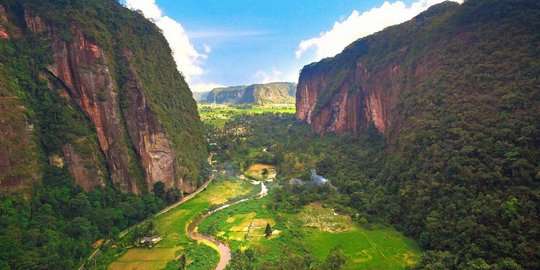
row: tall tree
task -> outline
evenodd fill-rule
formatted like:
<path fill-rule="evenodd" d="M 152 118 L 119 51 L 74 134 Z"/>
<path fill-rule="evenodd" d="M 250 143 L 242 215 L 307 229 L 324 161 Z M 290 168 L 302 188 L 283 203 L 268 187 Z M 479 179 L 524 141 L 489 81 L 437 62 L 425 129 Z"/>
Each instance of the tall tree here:
<path fill-rule="evenodd" d="M 272 235 L 272 231 L 273 232 L 270 224 L 268 222 L 265 229 L 265 234 L 266 238 L 268 238 Z"/>

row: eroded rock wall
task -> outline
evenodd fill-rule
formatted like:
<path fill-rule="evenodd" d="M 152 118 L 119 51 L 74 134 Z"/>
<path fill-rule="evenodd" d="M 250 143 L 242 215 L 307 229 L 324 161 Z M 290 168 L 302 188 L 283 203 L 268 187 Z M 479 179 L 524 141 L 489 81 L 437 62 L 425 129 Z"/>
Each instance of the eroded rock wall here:
<path fill-rule="evenodd" d="M 442 47 L 443 40 L 434 40 L 429 48 L 420 43 L 415 45 L 414 41 L 405 40 L 408 36 L 421 33 L 429 24 L 429 20 L 423 16 L 419 16 L 411 21 L 391 28 L 371 36 L 359 40 L 347 47 L 343 52 L 332 58 L 328 58 L 316 63 L 305 66 L 301 73 L 298 85 L 296 100 L 296 118 L 311 125 L 314 131 L 321 134 L 329 132 L 341 134 L 346 133 L 356 133 L 373 126 L 381 133 L 387 135 L 393 132 L 401 125 L 401 114 L 398 108 L 401 95 L 421 84 L 440 68 L 444 60 L 435 53 L 437 47 Z M 448 10 L 456 7 L 452 4 Z M 396 40 L 387 40 L 392 37 Z"/>
<path fill-rule="evenodd" d="M 95 135 L 72 139 L 47 157 L 49 165 L 68 169 L 77 184 L 87 191 L 106 184 L 110 182 L 121 190 L 139 194 L 150 190 L 157 181 L 163 181 L 167 188 L 178 188 L 191 193 L 197 186 L 200 161 L 204 155 L 204 146 L 188 146 L 188 152 L 199 151 L 189 161 L 184 158 L 190 154 L 179 151 L 187 146 L 177 144 L 188 136 L 193 143 L 204 143 L 195 104 L 192 100 L 181 100 L 186 96 L 191 97 L 189 89 L 178 72 L 166 43 L 159 32 L 151 32 L 148 37 L 133 36 L 135 32 L 127 27 L 117 31 L 123 36 L 116 40 L 95 38 L 94 33 L 88 33 L 90 28 L 75 20 L 61 23 L 50 18 L 51 14 L 44 11 L 36 11 L 23 4 L 10 4 L 9 9 L 0 4 L 0 39 L 8 40 L 13 38 L 12 31 L 16 30 L 16 39 L 32 35 L 49 44 L 51 61 L 48 67 L 40 71 L 37 80 L 48 81 L 48 87 L 66 101 L 66 106 L 72 106 L 86 117 Z M 159 85 L 151 84 L 156 78 L 144 73 L 145 65 L 141 65 L 141 50 L 147 50 L 149 46 L 165 46 L 153 60 L 143 59 L 153 64 L 162 63 L 167 73 L 158 80 L 172 80 Z M 142 32 L 157 31 L 156 27 L 137 14 L 133 14 L 116 3 L 110 3 L 127 18 L 136 21 L 139 27 L 146 27 Z M 171 135 L 171 131 L 181 129 L 177 124 L 163 123 L 170 117 L 180 117 L 184 126 L 184 133 Z M 153 38 L 138 49 L 138 56 L 134 55 L 128 47 L 133 45 L 132 40 L 143 42 L 145 38 Z M 15 166 L 9 159 L 0 156 L 0 165 L 7 170 Z M 23 182 L 2 180 L 2 185 L 16 186 L 16 182 Z M 2 123 L 2 130 L 8 131 L 6 124 Z M 184 181 L 187 174 L 190 181 Z M 168 98 L 174 93 L 181 94 Z"/>

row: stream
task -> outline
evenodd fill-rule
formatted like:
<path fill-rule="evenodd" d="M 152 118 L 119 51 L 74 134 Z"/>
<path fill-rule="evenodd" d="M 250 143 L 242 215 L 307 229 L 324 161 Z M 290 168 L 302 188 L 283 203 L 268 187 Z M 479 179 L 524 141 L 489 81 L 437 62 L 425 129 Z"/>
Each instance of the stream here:
<path fill-rule="evenodd" d="M 263 197 L 268 194 L 268 189 L 264 183 L 264 181 L 260 182 L 261 187 L 261 191 L 256 195 L 249 198 L 245 198 L 240 200 L 229 203 L 210 211 L 203 215 L 198 217 L 188 225 L 188 237 L 195 241 L 208 241 L 216 245 L 217 247 L 220 259 L 215 269 L 218 270 L 224 270 L 228 264 L 231 259 L 231 251 L 229 246 L 210 235 L 206 235 L 198 232 L 198 225 L 207 218 L 217 212 L 227 208 L 231 206 L 235 205 L 254 199 L 258 199 Z"/>

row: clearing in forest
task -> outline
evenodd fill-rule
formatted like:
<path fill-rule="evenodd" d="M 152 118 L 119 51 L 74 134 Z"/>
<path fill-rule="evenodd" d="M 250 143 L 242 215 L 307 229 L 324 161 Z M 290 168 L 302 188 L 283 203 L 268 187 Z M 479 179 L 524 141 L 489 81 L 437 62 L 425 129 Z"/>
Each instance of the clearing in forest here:
<path fill-rule="evenodd" d="M 387 269 L 391 270 L 405 269 L 409 267 L 414 266 L 420 257 L 420 251 L 415 242 L 409 239 L 391 227 L 383 226 L 375 226 L 369 229 L 352 223 L 350 217 L 338 214 L 329 208 L 325 208 L 318 204 L 310 204 L 303 209 L 298 215 L 299 219 L 303 221 L 304 232 L 306 236 L 307 249 L 317 258 L 322 260 L 328 256 L 332 249 L 336 248 L 340 248 L 349 259 L 343 269 Z"/>
<path fill-rule="evenodd" d="M 261 199 L 251 201 L 228 208 L 206 219 L 199 227 L 200 231 L 214 235 L 230 245 L 232 250 L 251 248 L 257 251 L 259 262 L 278 262 L 283 259 L 284 252 L 304 256 L 307 250 L 318 261 L 323 262 L 333 248 L 340 248 L 347 257 L 347 262 L 344 268 L 348 270 L 357 269 L 404 269 L 415 264 L 420 259 L 420 251 L 416 243 L 390 227 L 380 226 L 370 229 L 365 228 L 354 223 L 349 216 L 338 214 L 333 209 L 324 207 L 320 204 L 309 204 L 297 213 L 283 213 L 269 208 L 270 196 Z M 264 230 L 267 223 L 272 226 L 273 234 L 268 238 L 264 237 Z"/>
<path fill-rule="evenodd" d="M 134 248 L 130 249 L 122 255 L 107 268 L 113 270 L 119 269 L 126 270 L 152 270 L 165 268 L 168 262 L 172 261 L 179 257 L 187 247 L 193 248 L 194 244 L 187 236 L 186 227 L 193 219 L 207 211 L 211 207 L 222 204 L 237 197 L 242 196 L 254 191 L 257 187 L 244 181 L 236 180 L 216 180 L 204 191 L 199 194 L 194 198 L 162 215 L 159 216 L 153 220 L 159 235 L 164 239 L 153 248 Z M 205 257 L 204 264 L 199 267 L 190 267 L 200 269 L 212 269 L 219 259 L 217 252 L 209 248 L 200 247 L 204 254 L 196 254 L 202 252 L 191 252 L 194 254 Z M 196 260 L 198 264 L 204 260 Z"/>

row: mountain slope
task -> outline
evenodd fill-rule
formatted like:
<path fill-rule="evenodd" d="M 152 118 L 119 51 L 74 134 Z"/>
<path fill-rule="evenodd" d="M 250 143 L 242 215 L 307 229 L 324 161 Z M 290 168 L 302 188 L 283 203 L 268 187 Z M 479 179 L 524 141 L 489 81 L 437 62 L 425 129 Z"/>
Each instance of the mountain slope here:
<path fill-rule="evenodd" d="M 68 3 L 58 3 L 54 1 L 14 1 L 2 0 L 0 4 L 3 58 L 2 65 L 9 75 L 3 79 L 18 77 L 19 91 L 11 95 L 20 99 L 30 112 L 35 112 L 37 117 L 29 116 L 28 121 L 37 127 L 33 135 L 44 148 L 40 153 L 49 165 L 68 169 L 76 182 L 86 190 L 105 185 L 110 181 L 121 190 L 136 193 L 146 192 L 158 181 L 164 182 L 167 188 L 177 188 L 190 192 L 198 185 L 200 172 L 205 163 L 206 149 L 202 136 L 202 130 L 195 103 L 187 85 L 177 70 L 167 43 L 155 25 L 136 13 L 123 8 L 115 1 L 72 1 Z M 1 179 L 0 187 L 29 186 L 23 182 L 31 180 L 6 176 Z M 52 106 L 61 117 L 51 120 Z M 147 51 L 153 51 L 152 57 L 148 57 Z"/>
<path fill-rule="evenodd" d="M 165 206 L 180 199 L 181 191 L 190 192 L 205 178 L 203 171 L 207 155 L 196 105 L 184 80 L 177 70 L 167 43 L 156 26 L 141 15 L 124 8 L 116 0 L 0 0 L 0 262 L 0 269 L 77 269 L 93 250 L 93 244 L 99 239 L 106 239 L 154 214 Z M 160 192 L 149 192 L 159 180 L 165 185 L 156 185 Z"/>
<path fill-rule="evenodd" d="M 279 104 L 294 103 L 294 98 L 296 89 L 296 85 L 292 83 L 269 83 L 265 84 L 257 84 L 246 86 L 237 86 L 218 88 L 213 89 L 206 97 L 206 103 L 231 104 L 253 103 L 262 105 L 263 104 Z"/>
<path fill-rule="evenodd" d="M 297 94 L 297 118 L 308 123 L 318 133 L 349 133 L 364 134 L 375 130 L 384 135 L 387 145 L 378 176 L 345 191 L 355 198 L 375 193 L 366 186 L 375 183 L 384 188 L 385 193 L 355 204 L 365 207 L 365 211 L 382 216 L 415 237 L 428 252 L 420 268 L 433 269 L 539 269 L 540 255 L 537 250 L 540 219 L 538 214 L 540 167 L 540 79 L 540 2 L 530 0 L 467 0 L 464 4 L 444 3 L 433 7 L 411 20 L 356 41 L 338 55 L 304 67 L 300 77 Z"/>

